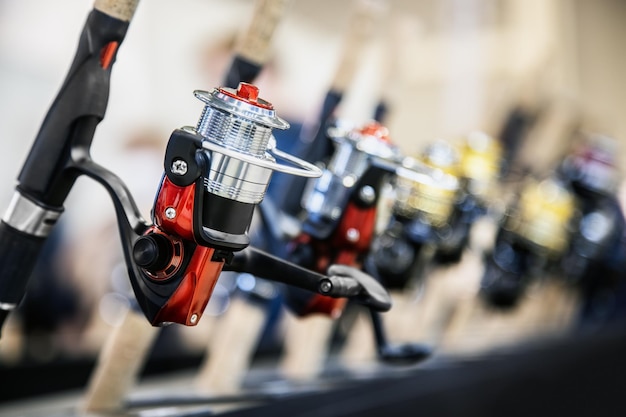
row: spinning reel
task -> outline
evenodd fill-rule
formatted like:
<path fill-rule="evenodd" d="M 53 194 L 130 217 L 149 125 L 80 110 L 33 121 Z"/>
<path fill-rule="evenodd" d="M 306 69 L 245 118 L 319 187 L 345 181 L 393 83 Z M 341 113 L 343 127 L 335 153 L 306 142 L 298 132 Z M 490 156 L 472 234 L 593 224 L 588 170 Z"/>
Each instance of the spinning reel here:
<path fill-rule="evenodd" d="M 311 182 L 303 197 L 302 204 L 307 214 L 302 229 L 303 233 L 295 240 L 290 259 L 299 264 L 322 272 L 330 263 L 360 267 L 370 249 L 375 232 L 377 217 L 377 207 L 383 184 L 389 174 L 395 174 L 400 167 L 402 156 L 398 148 L 389 141 L 387 129 L 375 121 L 360 128 L 346 131 L 338 128 L 331 129 L 329 133 L 335 143 L 335 151 L 322 176 Z M 388 341 L 382 321 L 377 312 L 369 309 L 379 358 L 388 363 L 406 364 L 422 360 L 430 355 L 430 348 L 415 343 L 392 344 Z M 321 314 L 336 318 L 342 314 L 347 300 L 343 298 L 330 298 L 320 294 L 304 293 L 293 288 L 288 288 L 287 304 L 295 313 L 301 316 Z"/>
<path fill-rule="evenodd" d="M 276 115 L 272 104 L 258 97 L 258 87 L 243 83 L 237 89 L 219 88 L 210 92 L 196 91 L 196 96 L 206 104 L 196 128 L 186 127 L 173 131 L 168 143 L 165 158 L 165 172 L 152 209 L 153 224 L 147 223 L 141 216 L 127 188 L 118 177 L 93 161 L 89 154 L 91 137 L 46 135 L 39 138 L 31 151 L 31 159 L 46 158 L 45 147 L 54 139 L 58 164 L 50 165 L 51 177 L 60 179 L 56 189 L 47 192 L 62 202 L 77 177 L 82 174 L 92 177 L 106 188 L 114 203 L 129 277 L 138 305 L 152 325 L 176 323 L 192 326 L 198 323 L 222 270 L 252 273 L 256 276 L 293 285 L 303 289 L 336 297 L 355 297 L 377 310 L 388 310 L 391 306 L 390 297 L 375 279 L 355 269 L 341 268 L 330 276 L 311 271 L 250 247 L 247 233 L 255 207 L 262 200 L 273 171 L 312 177 L 321 175 L 315 166 L 276 149 L 271 133 L 273 128 L 287 129 L 288 124 Z M 0 236 L 6 260 L 19 259 L 27 252 L 35 255 L 43 240 L 32 240 L 28 235 L 41 236 L 41 227 L 52 228 L 46 216 L 35 216 L 41 206 L 24 195 L 19 188 L 2 224 L 6 233 Z M 27 281 L 14 274 L 0 274 L 0 300 L 20 301 Z M 64 100 L 51 109 L 48 119 L 56 122 L 57 111 L 64 126 L 81 114 L 65 113 Z M 55 126 L 44 125 L 41 132 L 54 133 Z M 78 83 L 65 86 L 69 90 L 84 88 Z M 16 270 L 25 263 L 6 263 Z M 24 171 L 29 175 L 34 165 L 30 163 Z M 37 184 L 42 181 L 47 176 L 36 176 Z M 45 211 L 58 215 L 62 209 Z M 276 163 L 280 158 L 289 164 Z"/>
<path fill-rule="evenodd" d="M 156 197 L 152 214 L 154 225 L 147 228 L 132 244 L 131 281 L 140 306 L 153 325 L 172 322 L 188 325 L 197 324 L 222 270 L 233 270 L 301 286 L 309 286 L 314 274 L 249 247 L 248 231 L 256 205 L 262 201 L 273 171 L 311 177 L 320 176 L 320 170 L 315 166 L 276 149 L 271 133 L 273 128 L 286 129 L 289 125 L 276 115 L 272 104 L 258 97 L 258 88 L 242 82 L 237 89 L 221 88 L 208 92 L 196 91 L 195 95 L 206 105 L 195 129 L 187 127 L 174 131 L 168 142 L 165 158 L 165 173 Z M 346 276 L 317 283 L 314 290 L 323 292 L 344 291 L 356 296 L 360 285 Z M 289 165 L 277 163 L 277 159 L 285 160 Z"/>
<path fill-rule="evenodd" d="M 274 147 L 272 141 L 272 128 L 286 129 L 289 125 L 275 114 L 272 104 L 258 97 L 258 87 L 241 82 L 237 90 L 226 88 L 215 89 L 211 92 L 196 91 L 195 96 L 206 104 L 196 128 L 185 128 L 174 131 L 169 140 L 165 157 L 165 173 L 156 197 L 152 214 L 154 222 L 133 245 L 132 259 L 139 268 L 138 277 L 131 277 L 140 302 L 152 323 L 175 322 L 195 326 L 208 301 L 218 277 L 226 262 L 231 261 L 234 253 L 248 247 L 249 241 L 247 233 L 255 206 L 261 202 L 273 171 L 279 171 L 301 176 L 316 176 L 321 173 L 315 166 L 284 153 Z M 283 165 L 276 162 L 276 158 L 284 159 L 293 165 Z M 166 288 L 167 298 L 162 296 Z"/>
<path fill-rule="evenodd" d="M 376 240 L 366 264 L 368 272 L 375 274 L 389 289 L 405 289 L 412 279 L 423 275 L 421 269 L 429 256 L 423 248 L 427 245 L 435 247 L 447 236 L 446 231 L 450 230 L 450 221 L 453 215 L 460 186 L 458 178 L 437 167 L 430 166 L 418 160 L 406 157 L 402 167 L 398 167 L 395 184 L 395 197 L 390 220 L 384 232 Z"/>
<path fill-rule="evenodd" d="M 567 252 L 576 215 L 576 202 L 574 194 L 568 186 L 557 178 L 550 177 L 542 181 L 528 180 L 521 189 L 520 196 L 508 209 L 499 228 L 493 252 L 487 255 L 485 261 L 485 270 L 481 284 L 481 295 L 489 305 L 504 309 L 515 307 L 531 281 L 541 274 L 547 268 L 555 268 Z"/>
<path fill-rule="evenodd" d="M 346 131 L 336 126 L 328 132 L 335 144 L 335 150 L 327 167 L 319 178 L 308 184 L 303 196 L 302 205 L 306 213 L 306 217 L 302 225 L 302 233 L 295 239 L 290 258 L 295 262 L 321 272 L 331 263 L 355 266 L 359 265 L 369 248 L 375 232 L 376 210 L 382 182 L 386 174 L 395 171 L 399 150 L 389 142 L 386 128 L 375 122 L 361 128 Z M 346 300 L 331 299 L 303 294 L 298 291 L 289 291 L 291 297 L 287 298 L 291 308 L 299 315 L 319 313 L 337 317 L 341 314 Z"/>

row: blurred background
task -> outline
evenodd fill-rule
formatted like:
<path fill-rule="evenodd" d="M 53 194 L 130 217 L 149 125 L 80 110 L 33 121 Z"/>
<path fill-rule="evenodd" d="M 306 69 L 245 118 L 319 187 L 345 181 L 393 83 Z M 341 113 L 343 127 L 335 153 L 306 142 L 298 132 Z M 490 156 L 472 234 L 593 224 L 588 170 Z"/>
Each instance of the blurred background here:
<path fill-rule="evenodd" d="M 416 155 L 435 139 L 454 141 L 474 130 L 481 130 L 500 140 L 506 123 L 514 109 L 521 109 L 536 119 L 515 152 L 518 169 L 544 176 L 553 170 L 575 142 L 574 131 L 595 131 L 616 139 L 610 145 L 619 185 L 623 174 L 626 100 L 626 59 L 622 43 L 626 36 L 626 3 L 620 0 L 388 0 L 378 21 L 337 115 L 358 125 L 371 118 L 375 106 L 383 96 L 391 109 L 386 124 L 394 141 L 406 155 Z M 172 129 L 195 124 L 203 106 L 191 94 L 196 89 L 207 90 L 220 85 L 231 58 L 235 39 L 252 12 L 253 0 L 148 0 L 141 2 L 114 67 L 107 118 L 99 125 L 92 149 L 93 158 L 119 175 L 128 185 L 147 219 L 161 175 L 164 148 Z M 118 247 L 112 205 L 101 186 L 82 178 L 72 190 L 58 235 L 42 270 L 49 277 L 34 284 L 30 304 L 9 324 L 0 347 L 0 365 L 6 374 L 19 365 L 35 368 L 69 358 L 84 360 L 68 388 L 84 382 L 109 330 L 119 322 L 120 308 L 128 301 L 114 294 L 127 286 Z M 83 22 L 93 3 L 89 0 L 19 1 L 0 0 L 0 175 L 0 207 L 7 207 L 21 166 L 43 118 L 69 67 Z M 352 2 L 293 0 L 273 39 L 271 58 L 257 82 L 262 96 L 272 102 L 280 116 L 296 124 L 314 121 L 339 61 Z M 452 320 L 453 310 L 462 303 L 453 297 L 442 303 L 434 294 L 431 303 L 423 302 L 422 332 L 411 334 L 455 352 L 476 352 L 496 345 L 498 339 L 480 335 L 494 334 L 497 325 L 474 320 L 471 330 L 460 329 L 470 321 Z M 178 346 L 161 348 L 161 352 L 190 352 L 186 367 L 199 364 L 208 336 L 195 333 L 176 339 Z M 564 306 L 554 321 L 542 320 L 538 307 L 523 333 L 525 337 L 538 330 L 538 323 L 550 323 L 549 332 L 564 330 L 570 322 L 572 307 Z M 454 288 L 464 288 L 462 297 L 474 296 L 479 278 L 461 283 L 455 282 L 472 272 L 446 271 Z M 495 221 L 485 227 L 484 248 L 492 246 Z M 479 257 L 461 264 L 473 271 L 482 269 Z M 40 394 L 64 387 L 58 382 L 40 387 Z M 492 204 L 502 210 L 507 186 Z M 154 372 L 168 368 L 164 363 L 152 362 Z M 17 390 L 4 400 L 25 395 Z"/>

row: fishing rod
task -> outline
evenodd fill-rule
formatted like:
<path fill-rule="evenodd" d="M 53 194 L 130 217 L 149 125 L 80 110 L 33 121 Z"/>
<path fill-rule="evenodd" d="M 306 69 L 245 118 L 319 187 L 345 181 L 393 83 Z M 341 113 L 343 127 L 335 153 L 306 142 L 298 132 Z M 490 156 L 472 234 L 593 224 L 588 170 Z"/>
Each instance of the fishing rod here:
<path fill-rule="evenodd" d="M 381 74 L 377 88 L 378 92 L 378 100 L 375 106 L 372 119 L 384 125 L 389 125 L 389 116 L 393 109 L 393 99 L 394 91 L 400 84 L 399 80 L 403 78 L 402 69 L 403 59 L 407 51 L 406 45 L 410 44 L 410 38 L 415 30 L 417 23 L 416 19 L 405 15 L 391 14 L 387 23 L 387 29 L 385 32 L 383 52 L 380 61 L 382 67 Z"/>
<path fill-rule="evenodd" d="M 303 206 L 307 214 L 302 227 L 302 233 L 293 241 L 289 259 L 308 268 L 322 270 L 330 263 L 360 267 L 370 249 L 375 232 L 377 209 L 382 187 L 389 175 L 396 174 L 403 158 L 398 148 L 390 143 L 387 129 L 376 122 L 370 122 L 361 127 L 345 130 L 338 127 L 329 132 L 337 148 L 322 176 L 309 185 L 303 197 Z M 308 318 L 317 315 L 326 319 L 326 332 L 320 330 L 321 340 L 327 340 L 332 326 L 331 318 L 337 318 L 343 313 L 347 300 L 338 298 L 332 299 L 322 296 L 312 296 L 291 288 L 286 288 L 286 304 L 295 315 Z M 394 347 L 388 340 L 381 321 L 376 312 L 370 313 L 379 360 L 390 363 L 414 363 L 429 356 L 431 351 L 423 345 L 409 343 Z M 320 372 L 313 365 L 321 360 L 306 359 L 299 349 L 288 344 L 283 362 L 285 371 L 300 378 L 306 368 L 314 372 Z M 312 321 L 312 326 L 316 326 L 317 321 Z M 299 361 L 292 358 L 302 357 Z"/>
<path fill-rule="evenodd" d="M 85 395 L 82 406 L 86 412 L 97 411 L 116 410 L 121 408 L 125 397 L 138 378 L 139 373 L 148 357 L 159 329 L 146 324 L 138 307 L 129 310 L 121 325 L 113 329 L 99 357 L 96 367 L 92 373 Z M 270 55 L 271 37 L 286 11 L 289 0 L 256 0 L 251 17 L 238 36 L 230 66 L 226 72 L 223 83 L 226 87 L 235 88 L 242 82 L 252 83 L 263 68 Z M 218 339 L 225 342 L 236 327 L 230 323 L 220 323 L 220 327 L 215 329 L 220 335 Z M 130 304 L 136 304 L 133 299 Z M 231 326 L 223 328 L 225 324 Z M 259 327 L 262 323 L 256 323 Z"/>
<path fill-rule="evenodd" d="M 254 208 L 261 201 L 273 171 L 312 177 L 319 175 L 319 168 L 275 148 L 271 135 L 272 128 L 286 129 L 289 125 L 277 115 L 271 103 L 259 97 L 258 87 L 242 82 L 236 90 L 225 87 L 194 93 L 205 105 L 197 127 L 183 127 L 172 132 L 165 152 L 164 175 L 155 200 L 152 225 L 142 218 L 129 191 L 117 176 L 91 159 L 89 150 L 97 125 L 104 117 L 109 90 L 111 66 L 138 1 L 97 1 L 88 18 L 74 61 L 67 78 L 46 117 L 20 175 L 16 193 L 0 228 L 0 245 L 3 249 L 0 276 L 0 297 L 4 320 L 10 310 L 18 304 L 25 291 L 29 267 L 62 211 L 63 203 L 77 177 L 85 175 L 97 181 L 107 189 L 114 205 L 130 281 L 138 304 L 149 322 L 156 327 L 170 322 L 196 326 L 222 269 L 245 272 L 336 297 L 354 297 L 379 310 L 388 310 L 391 306 L 388 294 L 374 279 L 359 271 L 344 268 L 331 270 L 330 275 L 307 270 L 249 246 L 247 232 Z"/>

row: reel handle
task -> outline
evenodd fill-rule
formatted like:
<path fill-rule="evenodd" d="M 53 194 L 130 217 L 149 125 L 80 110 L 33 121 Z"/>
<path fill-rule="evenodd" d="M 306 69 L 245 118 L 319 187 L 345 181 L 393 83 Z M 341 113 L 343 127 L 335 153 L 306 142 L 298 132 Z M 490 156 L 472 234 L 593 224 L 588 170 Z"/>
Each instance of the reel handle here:
<path fill-rule="evenodd" d="M 327 275 L 320 274 L 262 251 L 250 246 L 235 254 L 231 262 L 224 265 L 224 270 L 252 273 L 256 276 L 273 281 L 280 282 L 299 288 L 335 298 L 350 298 L 362 303 L 376 311 L 388 311 L 392 305 L 391 298 L 388 292 L 372 277 L 356 268 L 344 265 L 332 265 L 328 270 Z"/>

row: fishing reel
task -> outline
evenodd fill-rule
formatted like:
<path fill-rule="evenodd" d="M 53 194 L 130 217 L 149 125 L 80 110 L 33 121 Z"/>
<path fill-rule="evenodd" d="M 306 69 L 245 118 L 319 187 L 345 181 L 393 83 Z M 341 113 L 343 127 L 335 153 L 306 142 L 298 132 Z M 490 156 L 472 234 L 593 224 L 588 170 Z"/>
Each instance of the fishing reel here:
<path fill-rule="evenodd" d="M 400 156 L 399 149 L 390 142 L 387 129 L 375 121 L 360 128 L 349 129 L 338 125 L 330 129 L 328 133 L 335 145 L 335 150 L 327 166 L 320 177 L 309 183 L 303 195 L 302 205 L 307 215 L 302 226 L 302 233 L 293 242 L 290 259 L 299 264 L 321 272 L 331 263 L 358 266 L 369 249 L 375 232 L 377 207 L 383 181 L 387 174 L 395 172 Z M 346 301 L 289 290 L 288 305 L 299 315 L 318 313 L 338 317 Z"/>
<path fill-rule="evenodd" d="M 619 172 L 616 166 L 616 139 L 595 133 L 583 135 L 583 141 L 564 158 L 557 170 L 558 175 L 571 187 L 577 199 L 580 213 L 574 226 L 568 252 L 562 261 L 563 274 L 566 282 L 576 286 L 581 295 L 581 320 L 596 323 L 614 318 L 624 314 L 622 305 L 617 301 L 622 296 L 620 292 L 623 285 L 626 257 L 624 249 L 624 233 L 626 222 L 617 194 L 619 179 Z"/>
<path fill-rule="evenodd" d="M 574 223 L 577 217 L 577 204 L 574 194 L 568 186 L 557 178 L 551 177 L 541 181 L 529 180 L 524 185 L 518 198 L 508 209 L 499 227 L 493 252 L 487 255 L 480 293 L 486 302 L 495 307 L 505 309 L 515 307 L 531 281 L 545 271 L 556 267 L 568 251 Z"/>
<path fill-rule="evenodd" d="M 439 168 L 431 166 L 417 159 L 405 158 L 401 167 L 397 168 L 395 182 L 395 195 L 389 223 L 382 234 L 375 240 L 371 253 L 367 261 L 367 271 L 376 275 L 391 289 L 403 289 L 413 277 L 422 275 L 417 271 L 425 244 L 434 246 L 446 237 L 460 185 L 458 178 Z"/>
<path fill-rule="evenodd" d="M 459 158 L 457 172 L 460 188 L 453 206 L 453 211 L 449 219 L 445 237 L 441 240 L 434 259 L 438 264 L 450 264 L 458 262 L 461 258 L 465 249 L 470 243 L 470 236 L 472 227 L 479 218 L 488 214 L 490 206 L 497 196 L 501 154 L 500 146 L 492 137 L 481 131 L 472 131 L 463 138 L 456 146 Z"/>
<path fill-rule="evenodd" d="M 196 91 L 195 96 L 205 104 L 196 128 L 185 127 L 174 131 L 169 140 L 165 154 L 164 173 L 152 210 L 153 226 L 147 228 L 132 246 L 132 261 L 138 272 L 131 280 L 139 303 L 152 324 L 174 322 L 189 325 L 197 324 L 222 270 L 232 264 L 236 253 L 249 246 L 248 231 L 256 205 L 262 201 L 273 171 L 309 177 L 319 176 L 320 172 L 317 167 L 276 149 L 272 136 L 272 129 L 286 129 L 290 125 L 276 115 L 272 104 L 258 97 L 258 87 L 242 82 L 237 89 L 219 88 L 210 92 Z M 277 163 L 277 158 L 287 161 L 289 165 Z"/>
<path fill-rule="evenodd" d="M 447 245 L 454 249 L 462 242 L 462 228 L 456 227 L 457 205 L 461 191 L 458 156 L 456 150 L 445 141 L 436 141 L 428 146 L 423 154 L 416 158 L 406 157 L 397 172 L 394 187 L 395 194 L 390 221 L 383 234 L 378 237 L 373 247 L 372 254 L 368 260 L 368 270 L 377 275 L 390 289 L 404 289 L 412 278 L 424 275 L 418 270 L 429 262 L 432 254 Z"/>
<path fill-rule="evenodd" d="M 318 271 L 323 271 L 329 264 L 334 263 L 344 266 L 361 267 L 371 247 L 377 222 L 377 208 L 383 185 L 389 174 L 396 174 L 401 164 L 402 156 L 398 148 L 390 142 L 387 128 L 376 122 L 371 122 L 360 128 L 343 129 L 339 125 L 328 132 L 335 144 L 335 151 L 321 177 L 313 181 L 305 192 L 302 204 L 307 214 L 300 236 L 294 240 L 290 258 L 294 262 Z M 404 364 L 414 363 L 429 356 L 431 352 L 428 347 L 413 343 L 393 344 L 387 340 L 382 320 L 377 311 L 369 309 L 379 358 L 387 363 Z M 294 288 L 288 288 L 286 300 L 288 307 L 299 316 L 322 314 L 336 319 L 342 315 L 347 302 L 347 298 L 331 298 L 321 294 L 305 293 Z"/>
<path fill-rule="evenodd" d="M 583 316 L 593 317 L 598 311 L 602 314 L 615 307 L 605 300 L 613 297 L 624 263 L 622 238 L 625 222 L 618 200 L 614 194 L 617 180 L 609 138 L 601 136 L 588 137 L 589 142 L 577 147 L 560 162 L 553 176 L 541 182 L 530 180 L 525 183 L 518 199 L 509 208 L 499 231 L 493 253 L 487 258 L 486 269 L 482 284 L 481 293 L 491 305 L 507 308 L 514 306 L 530 280 L 547 270 L 555 269 L 569 283 L 578 286 L 583 295 Z"/>

